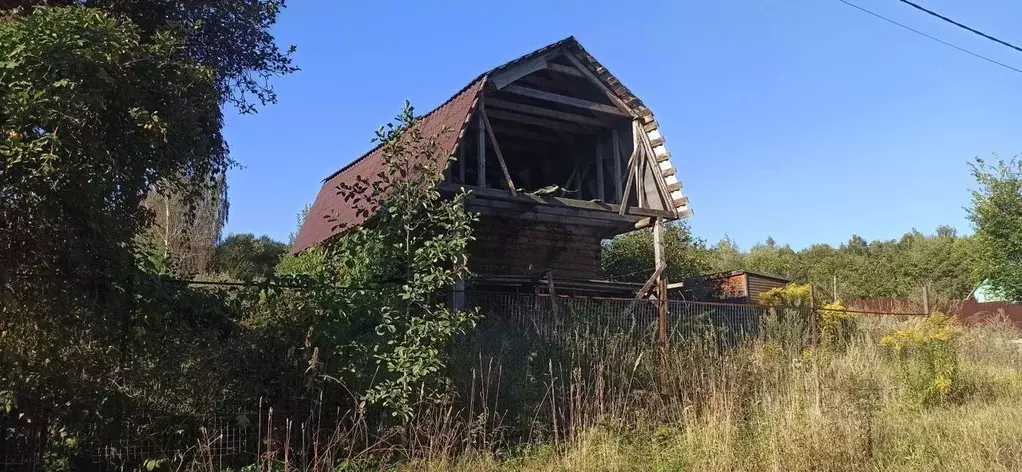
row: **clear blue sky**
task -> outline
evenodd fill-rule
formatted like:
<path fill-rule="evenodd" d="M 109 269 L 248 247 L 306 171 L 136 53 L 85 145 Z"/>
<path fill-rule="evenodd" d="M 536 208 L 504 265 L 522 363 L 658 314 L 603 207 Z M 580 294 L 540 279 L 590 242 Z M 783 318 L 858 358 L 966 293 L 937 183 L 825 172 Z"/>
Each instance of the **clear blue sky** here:
<path fill-rule="evenodd" d="M 894 238 L 913 228 L 929 233 L 943 223 L 971 233 L 964 211 L 972 184 L 967 161 L 996 152 L 1007 158 L 1022 150 L 1022 75 L 976 59 L 831 0 L 736 0 L 634 3 L 521 1 L 509 2 L 350 2 L 301 0 L 288 2 L 275 33 L 280 43 L 298 45 L 295 61 L 303 70 L 274 82 L 281 102 L 254 115 L 237 116 L 228 110 L 226 134 L 234 157 L 245 166 L 229 175 L 231 210 L 228 232 L 252 232 L 286 240 L 300 208 L 314 199 L 322 179 L 368 149 L 374 129 L 392 117 L 407 98 L 423 113 L 446 99 L 482 71 L 572 34 L 651 108 L 658 119 L 695 214 L 689 221 L 695 233 L 713 243 L 727 233 L 745 248 L 770 236 L 798 248 L 817 242 L 841 243 L 855 232 L 869 240 Z M 919 0 L 922 4 L 1008 41 L 1022 43 L 1022 2 L 1010 0 Z M 938 21 L 893 0 L 854 0 L 857 4 L 936 36 L 1022 69 L 1022 54 Z"/>

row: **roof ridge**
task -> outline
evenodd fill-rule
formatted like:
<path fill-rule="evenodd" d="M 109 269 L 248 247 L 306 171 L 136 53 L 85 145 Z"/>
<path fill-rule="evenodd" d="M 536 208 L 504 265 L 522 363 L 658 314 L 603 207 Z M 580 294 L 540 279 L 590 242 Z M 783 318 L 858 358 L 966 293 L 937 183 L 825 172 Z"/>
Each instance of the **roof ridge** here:
<path fill-rule="evenodd" d="M 534 55 L 540 54 L 554 48 L 562 46 L 569 43 L 573 43 L 581 48 L 581 46 L 572 34 L 568 37 L 531 51 L 512 60 L 505 62 L 478 75 L 457 91 L 452 94 L 448 99 L 434 107 L 430 111 L 416 119 L 418 121 L 425 119 L 442 108 L 485 77 Z M 358 157 L 320 181 L 324 183 L 353 166 L 368 156 L 381 147 L 384 143 L 379 143 Z"/>

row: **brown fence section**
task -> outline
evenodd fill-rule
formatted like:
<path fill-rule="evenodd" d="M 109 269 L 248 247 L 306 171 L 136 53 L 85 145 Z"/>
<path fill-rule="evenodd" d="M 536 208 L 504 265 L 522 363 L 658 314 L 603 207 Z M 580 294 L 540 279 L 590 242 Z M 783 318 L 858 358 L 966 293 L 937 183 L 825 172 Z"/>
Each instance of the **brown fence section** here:
<path fill-rule="evenodd" d="M 1016 327 L 1022 329 L 1022 305 L 1011 304 L 1006 302 L 990 302 L 982 303 L 972 299 L 962 301 L 958 308 L 958 316 L 964 323 L 971 324 L 975 324 L 989 322 L 1006 318 Z"/>

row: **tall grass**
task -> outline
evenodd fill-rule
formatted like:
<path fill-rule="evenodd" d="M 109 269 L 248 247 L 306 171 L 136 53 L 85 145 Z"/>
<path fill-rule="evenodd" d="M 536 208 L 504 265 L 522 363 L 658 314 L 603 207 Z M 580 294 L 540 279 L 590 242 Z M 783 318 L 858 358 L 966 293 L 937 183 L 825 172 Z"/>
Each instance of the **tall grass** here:
<path fill-rule="evenodd" d="M 838 344 L 817 350 L 808 345 L 805 328 L 777 315 L 753 335 L 724 343 L 714 330 L 696 330 L 673 338 L 667 353 L 667 383 L 660 386 L 657 353 L 649 341 L 592 327 L 564 332 L 554 341 L 498 327 L 463 342 L 457 354 L 463 362 L 452 367 L 451 394 L 440 402 L 423 402 L 414 422 L 379 433 L 364 412 L 352 411 L 324 433 L 309 433 L 311 425 L 290 425 L 290 437 L 282 438 L 278 427 L 253 469 L 270 470 L 369 470 L 618 470 L 698 470 L 781 471 L 812 470 L 1022 470 L 1022 346 L 1015 341 L 1022 336 L 1006 323 L 963 328 L 953 342 L 957 361 L 956 395 L 935 403 L 921 403 L 905 373 L 917 364 L 904 362 L 879 340 L 895 330 L 918 329 L 919 320 L 867 317 L 856 319 L 855 330 Z M 182 461 L 181 467 L 212 471 L 210 459 Z M 298 428 L 307 438 L 297 444 Z"/>

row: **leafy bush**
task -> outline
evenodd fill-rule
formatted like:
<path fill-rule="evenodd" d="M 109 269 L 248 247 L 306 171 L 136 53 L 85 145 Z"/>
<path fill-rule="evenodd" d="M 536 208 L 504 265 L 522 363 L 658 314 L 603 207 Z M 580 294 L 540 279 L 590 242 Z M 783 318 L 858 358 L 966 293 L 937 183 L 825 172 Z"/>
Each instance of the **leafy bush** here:
<path fill-rule="evenodd" d="M 846 347 L 857 327 L 856 318 L 853 314 L 847 312 L 842 302 L 838 300 L 825 304 L 816 314 L 820 329 L 820 347 L 824 349 L 840 349 Z"/>
<path fill-rule="evenodd" d="M 898 364 L 910 396 L 918 403 L 924 405 L 947 402 L 956 399 L 962 390 L 956 341 L 960 335 L 960 329 L 955 318 L 941 314 L 933 314 L 912 327 L 895 330 L 880 340 L 881 344 L 887 348 Z"/>

